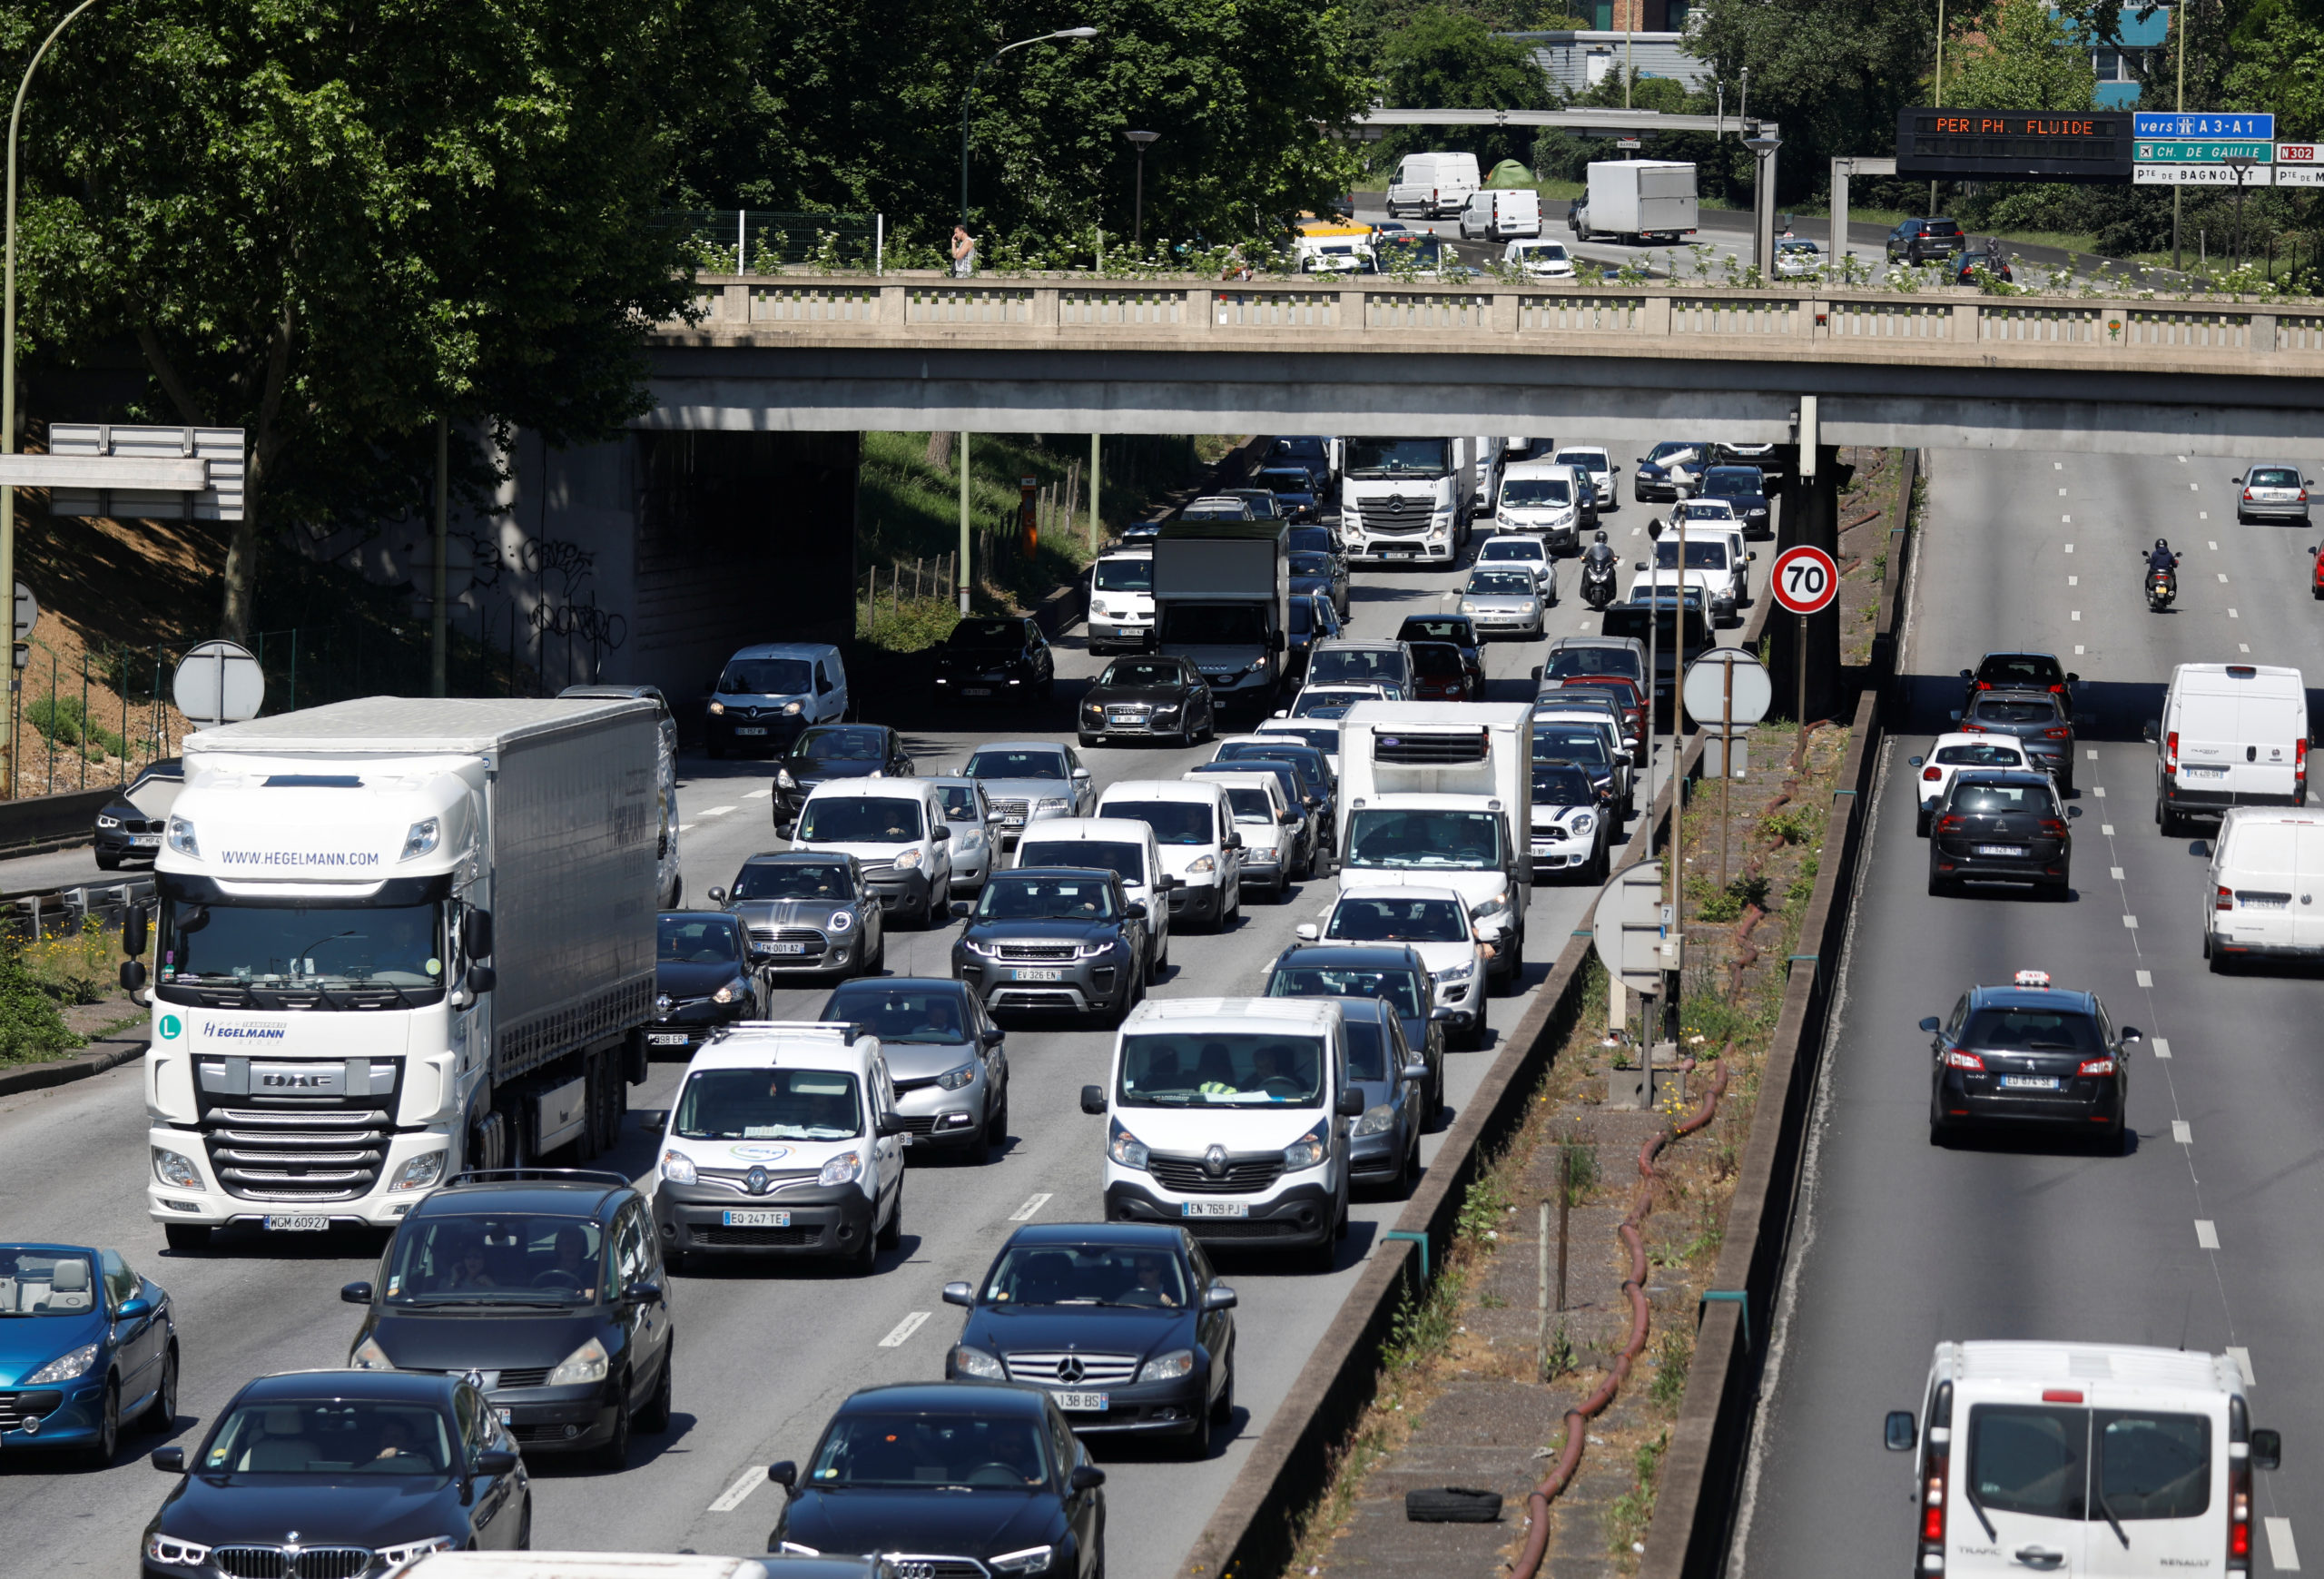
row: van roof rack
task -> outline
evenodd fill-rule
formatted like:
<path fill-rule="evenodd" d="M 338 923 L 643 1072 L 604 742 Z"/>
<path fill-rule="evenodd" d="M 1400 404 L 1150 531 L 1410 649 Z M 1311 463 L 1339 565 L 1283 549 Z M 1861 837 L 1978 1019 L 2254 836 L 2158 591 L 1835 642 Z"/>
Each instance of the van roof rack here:
<path fill-rule="evenodd" d="M 863 1022 L 852 1021 L 746 1020 L 730 1022 L 720 1028 L 716 1034 L 721 1037 L 736 1031 L 773 1031 L 794 1035 L 812 1035 L 851 1045 L 867 1030 Z"/>

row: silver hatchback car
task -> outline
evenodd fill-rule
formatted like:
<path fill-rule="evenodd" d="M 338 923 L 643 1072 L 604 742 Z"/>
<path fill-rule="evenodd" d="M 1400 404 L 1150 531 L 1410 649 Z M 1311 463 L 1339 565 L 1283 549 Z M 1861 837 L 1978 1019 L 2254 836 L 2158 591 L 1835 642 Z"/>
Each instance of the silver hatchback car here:
<path fill-rule="evenodd" d="M 2238 488 L 2237 519 L 2240 524 L 2262 518 L 2292 519 L 2304 523 L 2309 518 L 2308 489 L 2315 485 L 2313 479 L 2306 479 L 2298 468 L 2285 463 L 2260 463 L 2252 465 L 2244 475 L 2230 480 Z"/>

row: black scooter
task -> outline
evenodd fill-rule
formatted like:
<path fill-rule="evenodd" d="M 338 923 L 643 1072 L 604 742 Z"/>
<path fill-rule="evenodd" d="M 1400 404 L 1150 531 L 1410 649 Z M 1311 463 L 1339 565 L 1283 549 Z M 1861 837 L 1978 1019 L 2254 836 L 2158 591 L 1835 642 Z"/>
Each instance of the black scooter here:
<path fill-rule="evenodd" d="M 1616 593 L 1615 563 L 1610 559 L 1602 562 L 1593 563 L 1585 560 L 1581 567 L 1581 593 L 1584 602 L 1594 611 L 1602 611 L 1614 600 Z"/>
<path fill-rule="evenodd" d="M 2151 611 L 2161 612 L 2168 608 L 2175 598 L 2176 591 L 2175 569 L 2154 567 L 2150 563 L 2146 578 L 2146 594 Z"/>

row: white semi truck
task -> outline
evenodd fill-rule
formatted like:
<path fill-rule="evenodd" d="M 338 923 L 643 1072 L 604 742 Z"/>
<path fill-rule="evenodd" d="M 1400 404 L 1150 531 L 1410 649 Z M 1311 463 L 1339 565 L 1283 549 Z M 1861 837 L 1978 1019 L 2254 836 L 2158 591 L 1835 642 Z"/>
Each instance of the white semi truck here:
<path fill-rule="evenodd" d="M 1370 890 L 1386 883 L 1452 888 L 1463 895 L 1481 937 L 1495 947 L 1488 972 L 1507 983 L 1521 972 L 1526 917 L 1531 897 L 1531 707 L 1529 704 L 1364 701 L 1350 709 L 1342 725 L 1339 792 L 1340 883 Z"/>
<path fill-rule="evenodd" d="M 1474 438 L 1366 437 L 1345 438 L 1343 462 L 1340 532 L 1351 561 L 1379 563 L 1454 563 L 1465 543 L 1475 494 L 1479 440 Z"/>
<path fill-rule="evenodd" d="M 174 1248 L 199 1246 L 220 1225 L 315 1232 L 336 1225 L 392 1227 L 429 1188 L 465 1169 L 521 1166 L 571 1142 L 583 1160 L 615 1141 L 629 1084 L 645 1074 L 634 1030 L 649 1016 L 655 991 L 657 866 L 665 833 L 655 706 L 647 700 L 415 699 L 370 697 L 198 732 L 185 740 L 186 786 L 172 807 L 157 859 L 145 1085 L 152 1151 L 148 1209 Z M 125 928 L 124 986 L 145 989 L 148 915 L 138 909 Z"/>

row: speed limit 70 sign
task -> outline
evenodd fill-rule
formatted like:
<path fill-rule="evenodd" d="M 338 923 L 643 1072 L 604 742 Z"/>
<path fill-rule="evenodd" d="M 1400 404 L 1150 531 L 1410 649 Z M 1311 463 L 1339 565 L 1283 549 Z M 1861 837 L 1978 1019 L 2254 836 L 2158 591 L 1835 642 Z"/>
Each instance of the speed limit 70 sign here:
<path fill-rule="evenodd" d="M 1813 546 L 1797 546 L 1784 550 L 1775 560 L 1771 572 L 1774 596 L 1782 608 L 1800 616 L 1813 615 L 1827 607 L 1837 596 L 1838 574 L 1831 555 Z"/>

